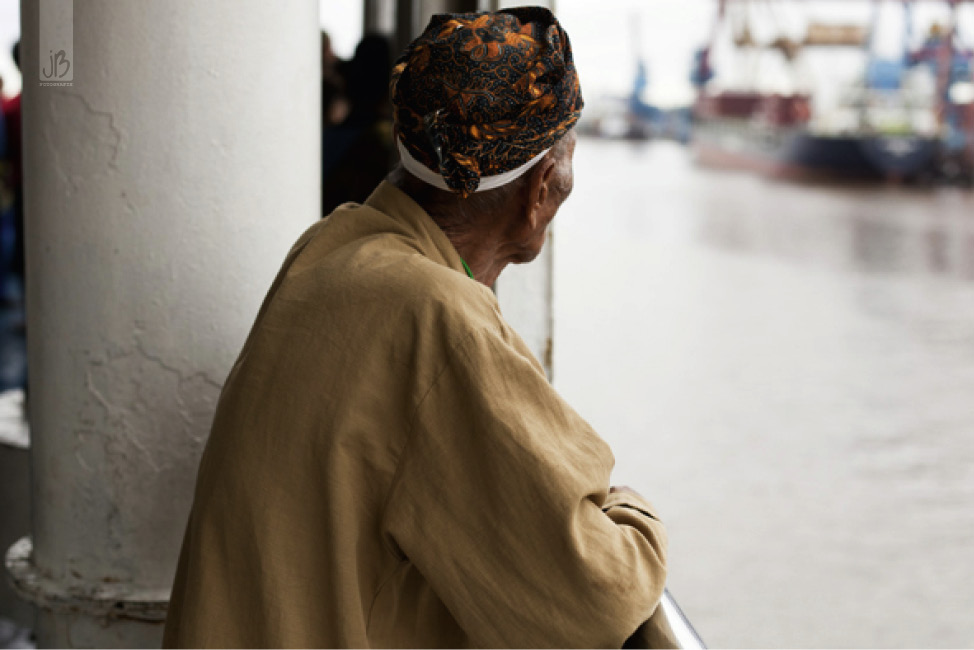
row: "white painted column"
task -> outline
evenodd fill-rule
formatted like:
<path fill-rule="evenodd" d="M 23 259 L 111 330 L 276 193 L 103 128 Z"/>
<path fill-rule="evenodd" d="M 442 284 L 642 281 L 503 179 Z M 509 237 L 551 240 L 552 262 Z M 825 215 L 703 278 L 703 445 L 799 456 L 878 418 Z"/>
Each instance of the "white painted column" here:
<path fill-rule="evenodd" d="M 553 302 L 554 298 L 553 275 L 553 223 L 548 232 L 547 242 L 538 257 L 527 265 L 509 265 L 498 279 L 495 289 L 503 316 L 520 335 L 545 368 L 550 381 L 553 377 Z"/>
<path fill-rule="evenodd" d="M 32 0 L 23 2 L 24 103 L 28 286 L 29 408 L 32 436 L 33 551 L 26 542 L 11 550 L 7 562 L 20 591 L 39 605 L 38 639 L 41 646 L 157 647 L 198 463 L 221 386 L 274 275 L 294 239 L 320 215 L 320 62 L 317 0 L 173 0 L 157 1 L 79 0 L 73 3 L 73 78 L 71 87 L 40 87 L 39 72 L 50 63 L 39 39 L 51 25 L 40 24 L 43 11 L 69 11 L 73 0 Z"/>

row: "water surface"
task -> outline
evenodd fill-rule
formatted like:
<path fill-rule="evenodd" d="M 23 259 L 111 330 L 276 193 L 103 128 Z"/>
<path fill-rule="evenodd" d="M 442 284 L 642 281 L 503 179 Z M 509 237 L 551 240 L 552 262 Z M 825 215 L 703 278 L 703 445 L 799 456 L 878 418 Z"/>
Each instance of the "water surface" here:
<path fill-rule="evenodd" d="M 657 505 L 671 534 L 671 589 L 709 644 L 718 647 L 952 647 L 974 645 L 974 191 L 952 188 L 843 187 L 777 182 L 742 173 L 697 169 L 681 147 L 663 142 L 643 146 L 581 139 L 576 152 L 576 190 L 555 221 L 555 385 L 613 446 L 617 459 L 615 482 L 635 486 Z"/>

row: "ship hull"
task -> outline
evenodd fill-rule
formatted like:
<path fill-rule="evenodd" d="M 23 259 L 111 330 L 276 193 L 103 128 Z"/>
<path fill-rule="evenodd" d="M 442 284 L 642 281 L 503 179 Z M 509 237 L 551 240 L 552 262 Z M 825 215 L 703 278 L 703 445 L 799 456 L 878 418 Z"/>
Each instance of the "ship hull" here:
<path fill-rule="evenodd" d="M 897 180 L 921 177 L 934 172 L 939 144 L 937 139 L 912 136 L 876 136 L 854 135 L 829 136 L 812 133 L 801 127 L 768 127 L 737 120 L 697 122 L 694 130 L 693 147 L 697 160 L 707 165 L 750 169 L 775 176 L 804 177 L 857 180 Z"/>

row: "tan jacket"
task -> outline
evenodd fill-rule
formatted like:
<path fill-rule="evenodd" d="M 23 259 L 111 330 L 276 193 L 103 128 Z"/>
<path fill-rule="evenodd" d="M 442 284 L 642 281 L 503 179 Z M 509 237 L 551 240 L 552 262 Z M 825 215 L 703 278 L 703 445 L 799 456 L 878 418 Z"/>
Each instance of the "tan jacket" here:
<path fill-rule="evenodd" d="M 458 253 L 429 216 L 400 190 L 383 182 L 363 206 L 348 204 L 308 230 L 294 246 L 263 304 L 252 331 L 226 382 L 200 468 L 195 497 L 176 576 L 165 634 L 165 646 L 618 647 L 656 609 L 665 581 L 665 532 L 646 502 L 606 492 L 614 459 L 606 443 L 553 391 L 536 359 L 502 318 L 493 292 L 465 275 Z"/>

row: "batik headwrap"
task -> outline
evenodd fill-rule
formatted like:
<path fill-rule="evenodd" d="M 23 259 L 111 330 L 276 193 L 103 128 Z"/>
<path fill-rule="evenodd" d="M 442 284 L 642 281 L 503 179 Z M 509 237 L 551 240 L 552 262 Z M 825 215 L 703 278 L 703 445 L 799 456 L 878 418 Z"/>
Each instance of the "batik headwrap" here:
<path fill-rule="evenodd" d="M 517 169 L 551 147 L 577 122 L 583 103 L 568 37 L 548 8 L 523 7 L 493 13 L 435 14 L 423 34 L 410 44 L 392 69 L 391 88 L 396 136 L 400 144 L 412 158 L 442 177 L 448 188 L 465 196 L 478 189 L 481 177 L 492 177 Z"/>

